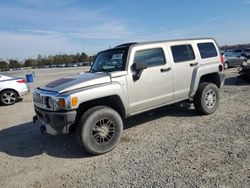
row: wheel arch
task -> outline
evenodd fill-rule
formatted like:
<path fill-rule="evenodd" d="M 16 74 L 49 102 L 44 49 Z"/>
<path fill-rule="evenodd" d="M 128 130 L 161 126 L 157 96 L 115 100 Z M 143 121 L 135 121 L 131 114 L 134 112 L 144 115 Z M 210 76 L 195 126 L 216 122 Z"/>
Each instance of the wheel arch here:
<path fill-rule="evenodd" d="M 191 100 L 193 98 L 197 90 L 200 83 L 204 82 L 208 82 L 213 83 L 219 88 L 223 85 L 225 77 L 225 73 L 224 75 L 223 70 L 222 64 L 214 63 L 209 64 L 211 65 L 204 65 L 195 68 L 192 77 L 192 81 L 190 87 L 190 91 L 188 96 Z"/>
<path fill-rule="evenodd" d="M 14 91 L 17 95 L 17 97 L 20 97 L 20 95 L 18 91 L 12 88 L 6 88 L 2 90 L 1 89 L 0 94 L 5 91 L 10 90 Z"/>
<path fill-rule="evenodd" d="M 80 104 L 77 110 L 76 122 L 79 122 L 80 119 L 83 114 L 88 110 L 93 107 L 98 106 L 106 106 L 111 108 L 117 111 L 123 120 L 126 116 L 125 108 L 121 99 L 118 95 L 112 95 L 110 96 L 99 98 L 92 100 L 84 102 Z"/>
<path fill-rule="evenodd" d="M 211 74 L 203 75 L 200 79 L 199 84 L 204 83 L 202 82 L 207 82 L 214 83 L 219 89 L 221 86 L 220 81 L 220 77 L 218 73 L 209 73 Z"/>

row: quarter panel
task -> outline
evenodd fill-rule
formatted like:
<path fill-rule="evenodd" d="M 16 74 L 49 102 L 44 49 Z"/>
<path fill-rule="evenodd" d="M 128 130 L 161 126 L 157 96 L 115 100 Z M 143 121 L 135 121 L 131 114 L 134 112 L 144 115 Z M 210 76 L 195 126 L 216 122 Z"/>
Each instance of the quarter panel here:
<path fill-rule="evenodd" d="M 196 90 L 197 90 L 199 85 L 200 79 L 203 75 L 205 75 L 213 73 L 218 73 L 219 64 L 216 60 L 216 62 L 212 62 L 208 64 L 198 65 L 200 66 L 195 67 L 194 71 L 193 72 L 191 85 L 190 87 L 189 98 L 192 98 L 195 94 Z"/>
<path fill-rule="evenodd" d="M 17 83 L 16 80 L 18 79 L 10 79 L 12 80 L 0 81 L 0 91 L 7 89 L 12 89 L 16 91 L 17 91 L 19 96 L 22 96 L 23 91 L 29 90 L 28 86 L 26 84 L 22 83 Z"/>

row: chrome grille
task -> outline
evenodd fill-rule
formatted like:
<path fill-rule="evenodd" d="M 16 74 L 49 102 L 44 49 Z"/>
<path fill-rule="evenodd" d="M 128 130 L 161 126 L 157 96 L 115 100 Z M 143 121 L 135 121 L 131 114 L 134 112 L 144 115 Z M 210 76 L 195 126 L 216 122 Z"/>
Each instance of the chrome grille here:
<path fill-rule="evenodd" d="M 58 93 L 45 92 L 37 89 L 37 91 L 36 89 L 33 93 L 33 101 L 35 106 L 39 107 L 44 109 L 53 110 L 53 107 L 49 108 L 48 105 L 48 99 L 56 95 Z"/>

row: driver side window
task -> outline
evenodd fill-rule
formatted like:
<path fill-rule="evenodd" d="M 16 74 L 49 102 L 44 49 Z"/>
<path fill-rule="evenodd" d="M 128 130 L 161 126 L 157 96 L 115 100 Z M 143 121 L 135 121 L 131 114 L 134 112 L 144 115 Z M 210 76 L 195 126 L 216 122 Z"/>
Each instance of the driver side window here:
<path fill-rule="evenodd" d="M 139 51 L 138 50 L 135 54 L 134 61 L 133 63 L 141 62 L 145 62 L 147 65 L 147 67 L 152 67 L 156 66 L 163 65 L 166 63 L 163 50 L 160 48 L 153 48 L 155 49 L 150 49 Z"/>

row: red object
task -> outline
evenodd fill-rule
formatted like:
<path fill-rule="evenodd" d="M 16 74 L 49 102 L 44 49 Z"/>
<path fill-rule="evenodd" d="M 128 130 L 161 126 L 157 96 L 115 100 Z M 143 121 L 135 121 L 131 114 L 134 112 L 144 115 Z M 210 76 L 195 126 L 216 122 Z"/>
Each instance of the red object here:
<path fill-rule="evenodd" d="M 223 55 L 220 56 L 221 62 L 221 64 L 224 64 L 224 59 Z"/>
<path fill-rule="evenodd" d="M 26 83 L 26 80 L 22 79 L 21 80 L 17 80 L 18 83 Z"/>

